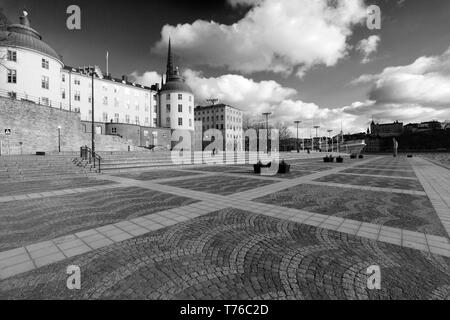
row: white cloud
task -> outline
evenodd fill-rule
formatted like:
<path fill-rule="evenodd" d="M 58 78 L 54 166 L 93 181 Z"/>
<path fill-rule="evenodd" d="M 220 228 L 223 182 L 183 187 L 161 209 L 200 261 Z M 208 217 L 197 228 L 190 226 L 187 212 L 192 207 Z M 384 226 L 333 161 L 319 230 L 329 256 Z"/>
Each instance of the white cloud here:
<path fill-rule="evenodd" d="M 414 104 L 426 106 L 432 106 L 435 108 L 449 108 L 450 98 L 450 47 L 445 53 L 440 56 L 426 57 L 420 57 L 410 65 L 385 68 L 381 73 L 373 75 L 363 75 L 352 82 L 353 84 L 362 83 L 371 83 L 373 86 L 369 94 L 369 98 L 379 103 L 408 104 Z"/>
<path fill-rule="evenodd" d="M 247 74 L 260 71 L 269 71 L 285 74 L 295 73 L 301 77 L 312 66 L 320 64 L 331 66 L 335 65 L 341 58 L 345 57 L 349 48 L 347 40 L 351 33 L 354 25 L 361 23 L 366 14 L 365 6 L 363 0 L 243 0 L 229 0 L 231 6 L 250 5 L 251 9 L 241 20 L 231 25 L 220 24 L 212 21 L 197 20 L 191 24 L 165 25 L 161 30 L 161 39 L 152 50 L 162 53 L 166 52 L 167 42 L 170 35 L 174 47 L 184 60 L 197 65 L 205 64 L 215 67 L 226 67 L 230 70 L 243 72 Z"/>
<path fill-rule="evenodd" d="M 364 117 L 368 118 L 373 115 L 380 122 L 397 120 L 405 122 L 419 122 L 431 120 L 442 121 L 450 117 L 450 48 L 440 56 L 420 57 L 409 65 L 388 67 L 378 74 L 365 74 L 352 81 L 352 85 L 365 84 L 371 85 L 368 95 L 368 102 L 345 107 L 344 111 L 357 117 Z"/>
<path fill-rule="evenodd" d="M 154 71 L 149 71 L 145 72 L 141 75 L 136 71 L 132 72 L 134 73 L 129 74 L 129 77 L 134 81 L 139 84 L 141 84 L 146 86 L 150 86 L 156 84 L 160 84 L 161 82 L 161 75 L 158 73 Z"/>
<path fill-rule="evenodd" d="M 376 35 L 372 35 L 366 39 L 361 40 L 357 45 L 356 48 L 359 51 L 363 54 L 363 58 L 361 62 L 364 64 L 370 62 L 371 60 L 371 56 L 377 51 L 380 40 L 380 36 Z"/>

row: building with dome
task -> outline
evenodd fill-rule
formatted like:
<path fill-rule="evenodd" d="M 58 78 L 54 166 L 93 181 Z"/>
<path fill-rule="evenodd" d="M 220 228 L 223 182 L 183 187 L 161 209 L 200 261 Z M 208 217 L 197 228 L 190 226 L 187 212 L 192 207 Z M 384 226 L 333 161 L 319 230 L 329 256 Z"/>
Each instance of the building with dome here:
<path fill-rule="evenodd" d="M 4 31 L 0 31 L 0 55 L 2 67 L 0 67 L 0 89 L 4 95 L 6 93 L 13 97 L 18 97 L 39 103 L 49 105 L 53 102 L 55 107 L 60 107 L 60 87 L 61 71 L 64 65 L 60 56 L 45 42 L 40 34 L 30 26 L 30 22 L 28 18 L 28 14 L 25 12 L 20 18 L 20 23 L 8 25 Z"/>
<path fill-rule="evenodd" d="M 13 99 L 30 101 L 40 105 L 66 110 L 80 114 L 80 118 L 85 132 L 91 132 L 92 122 L 92 106 L 94 102 L 94 125 L 96 134 L 117 135 L 138 146 L 161 146 L 170 148 L 171 129 L 194 130 L 194 94 L 181 75 L 178 68 L 174 66 L 171 44 L 169 39 L 166 77 L 166 81 L 149 87 L 129 81 L 127 75 L 117 79 L 108 74 L 104 74 L 98 66 L 76 67 L 65 65 L 58 53 L 47 44 L 36 30 L 32 28 L 27 11 L 20 18 L 20 23 L 7 25 L 5 30 L 0 30 L 0 96 Z"/>
<path fill-rule="evenodd" d="M 173 57 L 171 49 L 171 42 L 169 38 L 168 58 L 166 74 L 166 82 L 162 84 L 161 90 L 159 91 L 160 103 L 160 125 L 175 129 L 190 130 L 194 130 L 194 95 L 190 87 L 185 82 L 184 78 L 180 75 L 178 67 L 174 67 L 173 61 Z"/>

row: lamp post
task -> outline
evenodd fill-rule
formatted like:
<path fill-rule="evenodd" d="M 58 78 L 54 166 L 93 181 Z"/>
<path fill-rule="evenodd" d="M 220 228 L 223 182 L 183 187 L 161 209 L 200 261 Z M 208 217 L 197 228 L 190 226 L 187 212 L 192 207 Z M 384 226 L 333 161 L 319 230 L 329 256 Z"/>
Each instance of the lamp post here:
<path fill-rule="evenodd" d="M 92 130 L 91 139 L 91 144 L 92 156 L 96 155 L 95 154 L 95 141 L 94 143 L 95 138 L 95 134 L 94 129 L 95 131 L 94 118 L 95 120 L 94 115 L 94 70 L 91 70 L 91 88 L 92 92 L 91 97 L 92 95 L 91 104 L 92 113 L 91 111 L 92 120 L 91 118 L 92 123 L 91 132 Z"/>
<path fill-rule="evenodd" d="M 269 153 L 269 136 L 268 119 L 269 115 L 271 115 L 271 112 L 266 112 L 261 115 L 264 115 L 266 118 L 266 122 L 267 138 L 266 142 L 267 146 L 267 153 Z"/>
<path fill-rule="evenodd" d="M 334 130 L 329 129 L 328 131 L 327 129 L 328 135 L 328 140 L 330 140 L 330 133 Z M 331 139 L 331 152 L 333 152 L 333 143 Z M 330 143 L 327 143 L 327 147 L 328 145 Z"/>
<path fill-rule="evenodd" d="M 61 126 L 58 126 L 58 151 L 60 154 L 61 150 Z"/>
<path fill-rule="evenodd" d="M 302 121 L 297 120 L 293 122 L 297 125 L 297 142 L 296 140 L 297 144 L 297 153 L 299 153 L 299 125 Z"/>
<path fill-rule="evenodd" d="M 314 126 L 314 127 L 316 130 L 316 141 L 318 137 L 318 129 L 321 127 L 317 125 Z"/>

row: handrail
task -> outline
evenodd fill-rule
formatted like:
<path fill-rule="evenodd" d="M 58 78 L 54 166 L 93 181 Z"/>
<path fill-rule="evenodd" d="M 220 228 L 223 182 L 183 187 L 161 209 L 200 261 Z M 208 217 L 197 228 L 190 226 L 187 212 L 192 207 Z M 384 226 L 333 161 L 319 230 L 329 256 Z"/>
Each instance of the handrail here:
<path fill-rule="evenodd" d="M 2 97 L 17 101 L 22 101 L 36 104 L 57 109 L 68 111 L 74 113 L 80 113 L 80 110 L 71 106 L 68 104 L 61 101 L 56 101 L 48 99 L 43 99 L 42 97 L 38 97 L 30 95 L 24 92 L 19 92 L 11 91 L 3 89 L 0 89 L 0 97 Z"/>
<path fill-rule="evenodd" d="M 95 152 L 92 152 L 92 149 L 87 146 L 82 147 L 84 146 L 80 147 L 80 158 L 83 160 L 88 160 L 89 158 L 89 163 L 91 164 L 93 158 L 93 167 L 96 168 L 98 162 L 98 171 L 100 174 L 101 170 L 101 165 L 102 157 Z"/>

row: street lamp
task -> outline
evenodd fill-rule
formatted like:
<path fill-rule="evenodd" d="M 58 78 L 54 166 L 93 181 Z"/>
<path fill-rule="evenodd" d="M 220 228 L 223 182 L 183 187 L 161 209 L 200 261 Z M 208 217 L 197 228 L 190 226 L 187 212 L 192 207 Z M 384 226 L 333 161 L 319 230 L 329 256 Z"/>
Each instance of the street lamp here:
<path fill-rule="evenodd" d="M 318 129 L 321 127 L 317 125 L 314 126 L 314 127 L 316 130 L 316 141 L 318 137 Z"/>
<path fill-rule="evenodd" d="M 296 140 L 297 144 L 297 153 L 299 153 L 299 130 L 298 132 L 299 128 L 299 124 L 303 121 L 301 121 L 297 120 L 293 122 L 297 125 L 297 142 Z"/>
<path fill-rule="evenodd" d="M 267 153 L 269 153 L 269 136 L 268 119 L 269 115 L 271 115 L 271 112 L 266 112 L 261 115 L 267 116 L 266 117 L 266 122 L 267 138 L 266 142 L 267 146 Z"/>
<path fill-rule="evenodd" d="M 58 126 L 58 151 L 60 154 L 61 150 L 61 126 Z"/>
<path fill-rule="evenodd" d="M 328 135 L 328 140 L 330 140 L 330 133 L 334 130 L 329 129 L 328 131 L 327 129 Z M 331 139 L 331 152 L 333 152 L 333 142 Z M 327 147 L 328 145 L 330 143 L 327 143 Z"/>
<path fill-rule="evenodd" d="M 91 146 L 92 156 L 94 156 L 95 152 L 95 141 L 94 143 L 95 138 L 95 134 L 94 129 L 95 131 L 94 118 L 94 70 L 91 70 L 91 91 L 92 89 L 91 97 L 92 95 L 91 103 L 91 107 L 92 113 L 91 111 L 92 120 L 91 118 L 92 123 L 91 128 L 92 133 L 91 134 Z"/>

